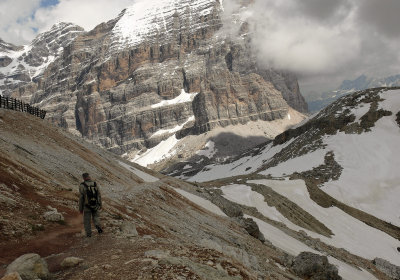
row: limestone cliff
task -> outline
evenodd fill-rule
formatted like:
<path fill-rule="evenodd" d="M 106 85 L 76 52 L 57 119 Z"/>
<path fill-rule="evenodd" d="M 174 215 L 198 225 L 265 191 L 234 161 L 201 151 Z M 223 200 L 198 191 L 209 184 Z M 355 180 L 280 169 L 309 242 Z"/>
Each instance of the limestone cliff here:
<path fill-rule="evenodd" d="M 221 15 L 223 8 L 221 2 L 213 0 L 159 0 L 137 3 L 121 12 L 117 18 L 98 26 L 90 32 L 79 32 L 43 70 L 40 74 L 15 90 L 12 95 L 26 100 L 48 111 L 47 117 L 54 123 L 66 128 L 119 154 L 155 145 L 175 132 L 177 127 L 184 128 L 185 133 L 202 133 L 215 127 L 247 122 L 251 120 L 262 120 L 269 121 L 286 117 L 290 106 L 302 112 L 308 111 L 306 104 L 300 93 L 296 77 L 292 74 L 260 67 L 253 55 L 245 28 L 235 37 L 223 35 Z M 32 64 L 39 60 L 31 57 Z"/>

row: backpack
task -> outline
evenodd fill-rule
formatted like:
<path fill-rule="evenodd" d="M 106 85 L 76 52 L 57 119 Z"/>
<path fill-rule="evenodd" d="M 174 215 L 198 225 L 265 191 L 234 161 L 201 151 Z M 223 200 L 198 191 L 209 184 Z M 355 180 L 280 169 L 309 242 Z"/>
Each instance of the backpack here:
<path fill-rule="evenodd" d="M 88 186 L 84 181 L 83 184 L 85 187 L 86 194 L 87 200 L 87 206 L 89 206 L 91 208 L 95 208 L 98 204 L 98 189 L 95 181 L 93 186 Z"/>

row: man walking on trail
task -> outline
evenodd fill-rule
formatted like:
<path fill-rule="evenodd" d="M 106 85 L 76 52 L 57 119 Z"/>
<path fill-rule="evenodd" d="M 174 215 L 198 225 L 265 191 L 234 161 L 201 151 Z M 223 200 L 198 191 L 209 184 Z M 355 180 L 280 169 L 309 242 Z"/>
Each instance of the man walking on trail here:
<path fill-rule="evenodd" d="M 83 218 L 85 231 L 87 237 L 91 237 L 91 220 L 92 220 L 99 234 L 103 232 L 100 226 L 99 213 L 100 208 L 101 210 L 102 204 L 100 190 L 96 183 L 97 182 L 92 181 L 88 173 L 81 174 L 82 175 L 84 182 L 80 183 L 79 190 L 80 195 L 79 198 L 79 210 L 82 215 L 83 213 Z"/>

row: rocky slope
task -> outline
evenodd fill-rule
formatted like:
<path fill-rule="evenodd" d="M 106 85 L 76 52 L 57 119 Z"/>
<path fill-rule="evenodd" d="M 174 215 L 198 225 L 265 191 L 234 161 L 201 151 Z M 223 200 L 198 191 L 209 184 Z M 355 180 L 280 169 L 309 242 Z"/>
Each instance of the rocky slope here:
<path fill-rule="evenodd" d="M 287 118 L 289 106 L 301 112 L 307 112 L 307 106 L 299 90 L 296 77 L 292 74 L 260 67 L 252 54 L 245 22 L 231 22 L 242 27 L 240 33 L 229 37 L 224 30 L 222 1 L 208 0 L 157 0 L 137 3 L 121 12 L 117 18 L 98 26 L 90 32 L 76 32 L 77 38 L 65 44 L 52 63 L 44 65 L 40 76 L 15 90 L 12 94 L 48 111 L 47 117 L 54 123 L 86 138 L 118 154 L 133 152 L 154 146 L 174 134 L 168 131 L 181 125 L 186 134 L 199 134 L 220 126 L 242 124 L 257 120 L 269 121 Z"/>

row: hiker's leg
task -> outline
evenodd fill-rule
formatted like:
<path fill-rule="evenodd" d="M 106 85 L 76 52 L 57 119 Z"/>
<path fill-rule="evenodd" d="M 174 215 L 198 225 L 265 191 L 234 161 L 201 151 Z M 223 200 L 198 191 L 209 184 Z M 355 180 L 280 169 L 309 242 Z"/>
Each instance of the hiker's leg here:
<path fill-rule="evenodd" d="M 91 236 L 91 223 L 92 211 L 88 209 L 85 209 L 84 212 L 84 225 L 85 231 L 87 236 Z"/>
<path fill-rule="evenodd" d="M 103 232 L 101 228 L 100 223 L 99 210 L 93 210 L 92 214 L 93 216 L 92 215 L 93 219 L 93 222 L 95 226 L 99 233 L 102 233 Z"/>

